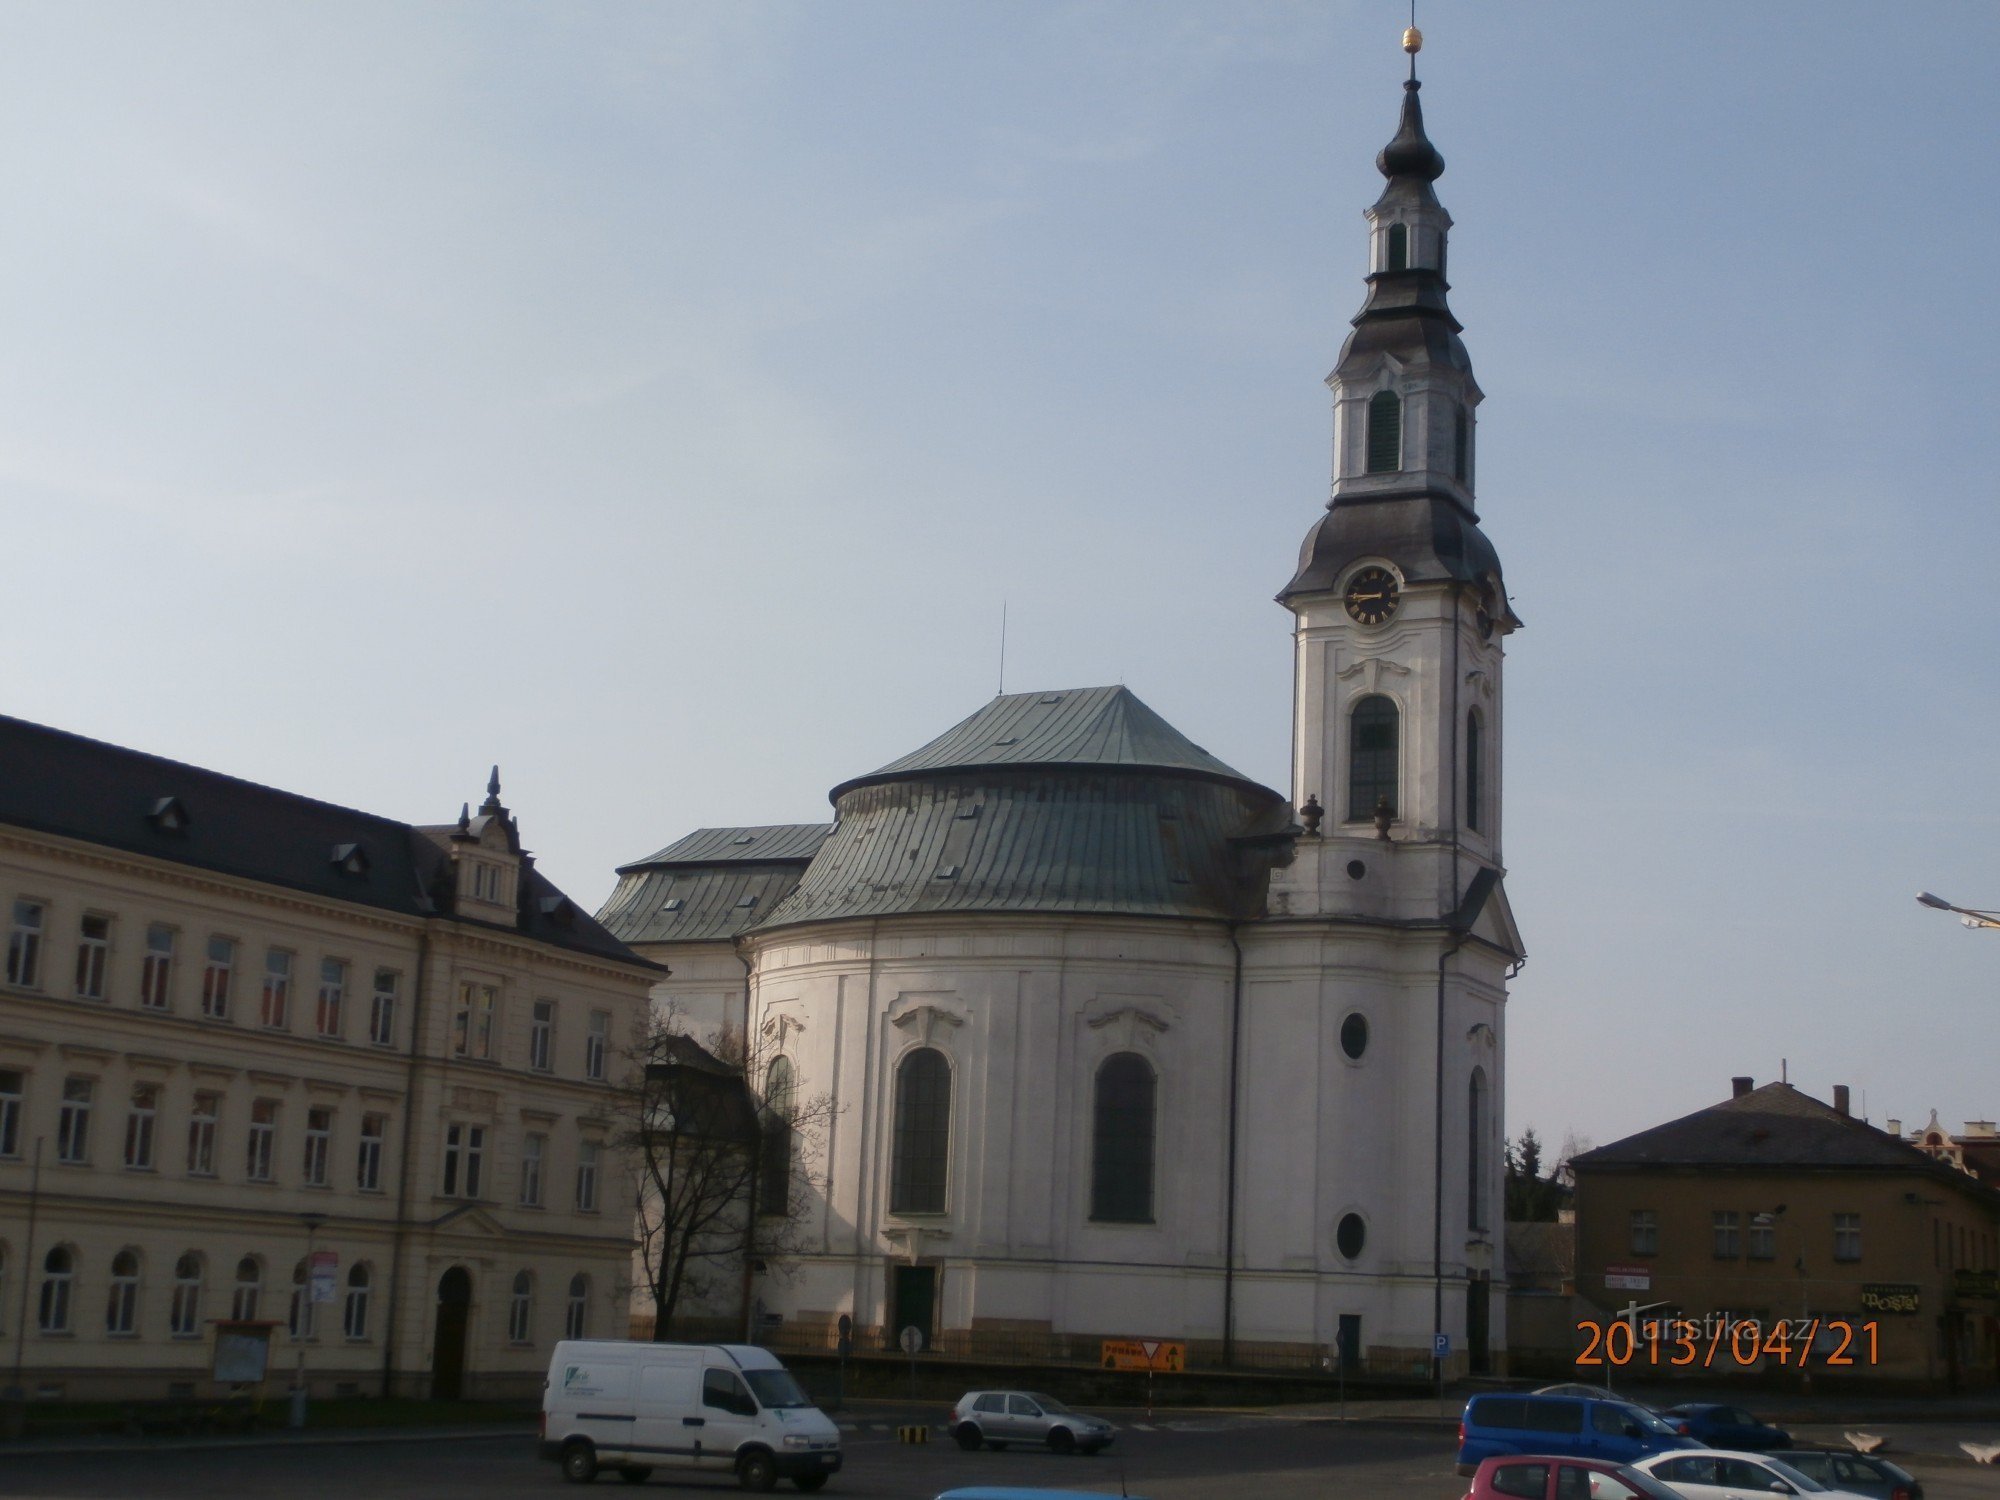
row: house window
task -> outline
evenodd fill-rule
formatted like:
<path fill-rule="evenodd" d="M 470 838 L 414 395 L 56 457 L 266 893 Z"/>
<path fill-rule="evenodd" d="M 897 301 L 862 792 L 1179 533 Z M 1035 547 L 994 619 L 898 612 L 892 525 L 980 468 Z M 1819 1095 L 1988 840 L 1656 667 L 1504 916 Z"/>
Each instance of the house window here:
<path fill-rule="evenodd" d="M 313 1338 L 315 1332 L 316 1314 L 310 1295 L 310 1269 L 307 1261 L 302 1259 L 296 1263 L 292 1276 L 292 1287 L 288 1305 L 287 1322 L 288 1332 L 294 1340 L 307 1340 Z"/>
<path fill-rule="evenodd" d="M 387 1117 L 379 1113 L 364 1115 L 361 1125 L 357 1158 L 357 1190 L 375 1193 L 381 1190 L 381 1168 Z"/>
<path fill-rule="evenodd" d="M 138 1253 L 130 1248 L 122 1249 L 113 1259 L 107 1300 L 105 1325 L 107 1334 L 114 1336 L 129 1336 L 135 1333 L 140 1269 Z"/>
<path fill-rule="evenodd" d="M 1366 472 L 1370 474 L 1399 472 L 1401 468 L 1402 424 L 1402 404 L 1396 392 L 1384 389 L 1374 394 L 1368 403 L 1366 454 Z"/>
<path fill-rule="evenodd" d="M 539 1207 L 543 1206 L 543 1178 L 548 1138 L 544 1133 L 532 1132 L 525 1135 L 522 1150 L 519 1201 L 522 1206 Z"/>
<path fill-rule="evenodd" d="M 236 946 L 232 939 L 213 935 L 208 942 L 202 989 L 202 1015 L 210 1019 L 223 1020 L 229 1018 L 230 994 Z"/>
<path fill-rule="evenodd" d="M 94 1080 L 72 1077 L 65 1080 L 59 1115 L 56 1156 L 59 1162 L 75 1164 L 88 1163 L 90 1120 L 94 1091 Z"/>
<path fill-rule="evenodd" d="M 555 1001 L 544 999 L 533 1002 L 529 1040 L 529 1068 L 539 1071 L 549 1071 L 551 1067 L 553 1030 L 555 1019 Z"/>
<path fill-rule="evenodd" d="M 1365 822 L 1377 817 L 1378 807 L 1385 807 L 1390 818 L 1398 817 L 1399 712 L 1393 700 L 1383 695 L 1367 695 L 1357 700 L 1350 713 L 1348 799 L 1348 821 Z"/>
<path fill-rule="evenodd" d="M 1774 1215 L 1767 1213 L 1752 1214 L 1747 1227 L 1747 1258 L 1754 1260 L 1773 1260 L 1775 1256 L 1776 1227 Z"/>
<path fill-rule="evenodd" d="M 1483 1069 L 1474 1068 L 1468 1081 L 1467 1206 L 1468 1227 L 1477 1231 L 1486 1227 L 1486 1187 L 1487 1165 L 1486 1139 L 1488 1127 L 1486 1078 Z"/>
<path fill-rule="evenodd" d="M 610 1013 L 602 1011 L 592 1011 L 589 1017 L 585 1041 L 585 1060 L 584 1073 L 587 1080 L 600 1081 L 606 1077 L 606 1058 L 610 1028 Z"/>
<path fill-rule="evenodd" d="M 370 1014 L 370 1040 L 372 1044 L 385 1047 L 394 1045 L 397 996 L 399 975 L 392 970 L 380 969 L 375 972 Z"/>
<path fill-rule="evenodd" d="M 124 1166 L 130 1170 L 150 1171 L 155 1169 L 155 1131 L 159 1090 L 157 1085 L 142 1083 L 132 1086 L 124 1151 Z"/>
<path fill-rule="evenodd" d="M 458 1004 L 453 1017 L 452 1049 L 457 1056 L 482 1059 L 490 1058 L 498 993 L 496 985 L 462 983 L 459 990 Z"/>
<path fill-rule="evenodd" d="M 513 1279 L 508 1318 L 508 1335 L 511 1343 L 524 1344 L 530 1342 L 533 1279 L 530 1272 L 521 1269 Z"/>
<path fill-rule="evenodd" d="M 942 1052 L 929 1047 L 912 1050 L 899 1064 L 896 1077 L 890 1211 L 898 1213 L 940 1213 L 945 1212 L 949 1142 L 951 1081 L 949 1065 Z"/>
<path fill-rule="evenodd" d="M 278 1102 L 267 1099 L 253 1101 L 246 1155 L 247 1178 L 254 1182 L 272 1182 L 278 1112 Z"/>
<path fill-rule="evenodd" d="M 596 1142 L 584 1141 L 579 1144 L 579 1152 L 575 1188 L 575 1207 L 578 1212 L 595 1212 L 597 1207 L 597 1182 L 600 1147 Z"/>
<path fill-rule="evenodd" d="M 302 1169 L 304 1185 L 324 1187 L 328 1185 L 329 1160 L 333 1125 L 333 1110 L 326 1107 L 308 1108 Z"/>
<path fill-rule="evenodd" d="M 0 1069 L 0 1158 L 17 1158 L 21 1153 L 21 1122 L 25 1084 L 25 1077 L 21 1071 Z"/>
<path fill-rule="evenodd" d="M 1386 235 L 1386 253 L 1384 270 L 1399 271 L 1409 268 L 1409 232 L 1405 224 L 1395 223 L 1388 227 Z"/>
<path fill-rule="evenodd" d="M 1632 1210 L 1630 1214 L 1630 1254 L 1651 1256 L 1658 1254 L 1658 1220 L 1656 1210 Z"/>
<path fill-rule="evenodd" d="M 1478 710 L 1474 709 L 1467 716 L 1465 734 L 1465 820 L 1468 830 L 1480 831 L 1483 814 L 1482 720 Z"/>
<path fill-rule="evenodd" d="M 1861 1216 L 1857 1213 L 1837 1213 L 1833 1215 L 1834 1225 L 1833 1258 L 1838 1262 L 1858 1262 L 1862 1259 L 1861 1236 Z"/>
<path fill-rule="evenodd" d="M 759 1164 L 759 1210 L 767 1216 L 784 1216 L 790 1209 L 793 1162 L 793 1137 L 791 1114 L 793 1105 L 794 1073 L 790 1059 L 780 1056 L 772 1060 L 767 1071 L 761 1160 Z"/>
<path fill-rule="evenodd" d="M 343 1005 L 347 982 L 348 965 L 343 959 L 325 958 L 322 962 L 316 1012 L 316 1030 L 321 1037 L 337 1038 L 341 1035 Z"/>
<path fill-rule="evenodd" d="M 39 966 L 45 909 L 40 903 L 17 899 L 13 904 L 13 920 L 10 932 L 6 963 L 6 979 L 8 984 L 24 988 L 39 988 Z"/>
<path fill-rule="evenodd" d="M 1740 1237 L 1740 1214 L 1736 1211 L 1713 1211 L 1712 1219 L 1713 1256 L 1719 1259 L 1736 1259 L 1741 1254 Z"/>
<path fill-rule="evenodd" d="M 71 1326 L 71 1295 L 74 1276 L 74 1254 L 68 1247 L 59 1245 L 50 1249 L 44 1260 L 44 1274 L 38 1302 L 38 1330 L 44 1334 L 67 1334 Z"/>
<path fill-rule="evenodd" d="M 188 1338 L 199 1336 L 201 1328 L 200 1313 L 203 1273 L 203 1258 L 193 1251 L 182 1255 L 176 1263 L 169 1323 L 171 1337 Z"/>
<path fill-rule="evenodd" d="M 260 1015 L 262 1026 L 273 1029 L 286 1029 L 288 1024 L 288 1012 L 293 956 L 288 952 L 276 948 L 268 950 L 261 998 Z"/>
<path fill-rule="evenodd" d="M 212 1177 L 215 1173 L 215 1149 L 217 1125 L 220 1109 L 220 1094 L 204 1090 L 194 1095 L 190 1114 L 187 1143 L 186 1170 L 191 1175 Z"/>
<path fill-rule="evenodd" d="M 253 1321 L 257 1319 L 261 1293 L 262 1263 L 254 1256 L 246 1255 L 238 1262 L 232 1300 L 232 1319 L 239 1321 Z"/>
<path fill-rule="evenodd" d="M 342 1320 L 343 1334 L 349 1341 L 365 1341 L 368 1336 L 370 1274 L 366 1264 L 356 1263 L 348 1273 Z"/>
<path fill-rule="evenodd" d="M 565 1322 L 565 1337 L 572 1340 L 585 1338 L 586 1332 L 589 1289 L 588 1277 L 578 1272 L 569 1283 Z"/>
<path fill-rule="evenodd" d="M 1149 1223 L 1154 1220 L 1153 1203 L 1156 1082 L 1152 1067 L 1141 1055 L 1127 1052 L 1108 1056 L 1097 1069 L 1094 1084 L 1091 1219 L 1104 1222 Z"/>
<path fill-rule="evenodd" d="M 483 1165 L 484 1127 L 457 1123 L 446 1126 L 441 1192 L 446 1196 L 477 1198 L 480 1192 Z"/>
<path fill-rule="evenodd" d="M 98 914 L 85 914 L 80 918 L 79 939 L 76 963 L 76 993 L 79 998 L 100 999 L 105 998 L 105 981 L 110 941 L 110 917 Z"/>
<path fill-rule="evenodd" d="M 169 1010 L 171 1001 L 171 982 L 176 933 L 172 927 L 152 923 L 147 930 L 146 948 L 141 975 L 140 1002 L 143 1007 L 158 1010 Z"/>

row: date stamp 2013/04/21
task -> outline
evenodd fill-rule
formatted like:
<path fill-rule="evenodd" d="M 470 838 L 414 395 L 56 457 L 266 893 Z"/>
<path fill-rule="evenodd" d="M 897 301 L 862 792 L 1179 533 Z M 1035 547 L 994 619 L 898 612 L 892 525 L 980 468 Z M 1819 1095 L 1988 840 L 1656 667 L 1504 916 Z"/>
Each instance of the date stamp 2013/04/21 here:
<path fill-rule="evenodd" d="M 1701 1317 L 1577 1321 L 1585 1346 L 1573 1362 L 1579 1367 L 1713 1368 L 1719 1365 L 1741 1367 L 1772 1365 L 1797 1369 L 1863 1367 L 1879 1363 L 1879 1322 L 1810 1317 L 1768 1320 L 1711 1314 Z"/>

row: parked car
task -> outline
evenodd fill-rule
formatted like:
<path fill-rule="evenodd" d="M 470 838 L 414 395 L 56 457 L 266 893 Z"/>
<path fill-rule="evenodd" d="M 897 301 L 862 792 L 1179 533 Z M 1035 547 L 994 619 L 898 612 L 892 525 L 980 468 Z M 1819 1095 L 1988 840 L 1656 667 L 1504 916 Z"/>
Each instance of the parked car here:
<path fill-rule="evenodd" d="M 1743 1500 L 1744 1496 L 1775 1493 L 1785 1495 L 1809 1495 L 1825 1500 L 1861 1500 L 1857 1495 L 1819 1483 L 1775 1456 L 1723 1450 L 1700 1450 L 1692 1452 L 1662 1453 L 1636 1462 L 1633 1467 L 1652 1476 L 1680 1495 L 1696 1500 Z"/>
<path fill-rule="evenodd" d="M 949 1425 L 960 1448 L 970 1451 L 985 1446 L 998 1449 L 1011 1442 L 1044 1444 L 1057 1453 L 1096 1453 L 1113 1441 L 1115 1430 L 1103 1419 L 1074 1411 L 1048 1394 L 1026 1391 L 972 1391 L 962 1396 L 952 1410 Z"/>
<path fill-rule="evenodd" d="M 1766 1451 L 1789 1448 L 1792 1442 L 1790 1434 L 1784 1430 L 1761 1421 L 1739 1406 L 1715 1403 L 1689 1403 L 1667 1408 L 1661 1414 L 1671 1422 L 1687 1424 L 1682 1429 L 1709 1448 L 1736 1451 Z"/>
<path fill-rule="evenodd" d="M 1545 1455 L 1510 1455 L 1485 1459 L 1477 1468 L 1465 1500 L 1590 1500 L 1680 1500 L 1674 1491 L 1634 1468 L 1605 1461 Z"/>
<path fill-rule="evenodd" d="M 1470 1477 L 1484 1459 L 1499 1455 L 1551 1455 L 1623 1463 L 1666 1450 L 1700 1447 L 1651 1410 L 1627 1401 L 1597 1397 L 1490 1393 L 1471 1397 L 1460 1421 L 1457 1472 Z"/>
<path fill-rule="evenodd" d="M 1923 1486 L 1913 1475 L 1891 1460 L 1875 1455 L 1864 1455 L 1841 1449 L 1794 1449 L 1785 1452 L 1784 1460 L 1787 1464 L 1823 1484 L 1883 1500 L 1923 1500 Z"/>

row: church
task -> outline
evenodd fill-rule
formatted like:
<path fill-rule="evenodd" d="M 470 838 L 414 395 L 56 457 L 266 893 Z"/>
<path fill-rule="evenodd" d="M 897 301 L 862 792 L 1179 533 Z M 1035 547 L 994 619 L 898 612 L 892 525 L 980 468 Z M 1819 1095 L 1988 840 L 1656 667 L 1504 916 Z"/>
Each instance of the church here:
<path fill-rule="evenodd" d="M 1413 66 L 1368 223 L 1366 295 L 1332 375 L 1332 491 L 1277 599 L 1296 618 L 1290 791 L 1264 787 L 1209 754 L 1123 686 L 1003 694 L 910 754 L 833 787 L 830 824 L 701 829 L 628 866 L 598 919 L 622 942 L 673 971 L 653 995 L 691 1025 L 749 1037 L 753 1088 L 768 1101 L 824 1096 L 833 1110 L 813 1151 L 792 1162 L 807 1210 L 746 1270 L 763 1332 L 782 1348 L 829 1349 L 844 1316 L 858 1348 L 891 1348 L 912 1327 L 928 1348 L 973 1355 L 1094 1359 L 1104 1338 L 1176 1340 L 1190 1362 L 1430 1375 L 1441 1350 L 1445 1377 L 1505 1368 L 1501 1182 L 1506 986 L 1525 953 L 1503 890 L 1502 643 L 1519 626 L 1474 503 L 1478 390 L 1446 293 L 1450 217 L 1433 190 L 1445 162 L 1426 135 Z"/>

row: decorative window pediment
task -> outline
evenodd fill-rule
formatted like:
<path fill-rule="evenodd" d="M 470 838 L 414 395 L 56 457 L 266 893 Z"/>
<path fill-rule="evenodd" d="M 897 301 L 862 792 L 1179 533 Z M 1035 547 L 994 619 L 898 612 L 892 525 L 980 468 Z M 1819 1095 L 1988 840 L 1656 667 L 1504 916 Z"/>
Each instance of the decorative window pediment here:
<path fill-rule="evenodd" d="M 903 996 L 891 1005 L 889 1012 L 890 1023 L 906 1033 L 919 1045 L 928 1046 L 965 1024 L 965 1017 L 938 1004 L 933 997 Z"/>

